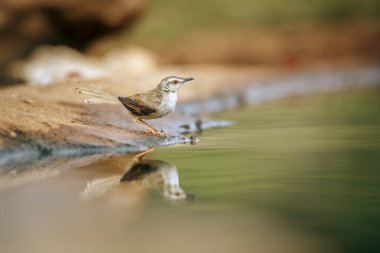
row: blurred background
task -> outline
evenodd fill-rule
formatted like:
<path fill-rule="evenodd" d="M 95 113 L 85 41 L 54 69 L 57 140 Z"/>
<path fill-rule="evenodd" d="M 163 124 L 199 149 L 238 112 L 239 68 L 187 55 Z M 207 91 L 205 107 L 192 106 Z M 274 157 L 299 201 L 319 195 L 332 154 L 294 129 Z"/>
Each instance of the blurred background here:
<path fill-rule="evenodd" d="M 0 4 L 0 69 L 3 77 L 10 76 L 16 79 L 26 79 L 25 74 L 11 68 L 16 59 L 25 58 L 42 45 L 65 45 L 90 55 L 101 57 L 116 49 L 129 49 L 138 47 L 146 50 L 142 58 L 146 59 L 148 51 L 150 59 L 159 64 L 196 64 L 263 65 L 294 69 L 306 67 L 316 67 L 337 64 L 351 65 L 374 64 L 380 60 L 380 3 L 376 0 L 314 0 L 310 1 L 292 0 L 274 0 L 270 1 L 252 0 L 238 0 L 234 1 L 222 0 L 193 1 L 179 0 L 112 0 L 108 1 L 70 0 L 3 0 Z"/>

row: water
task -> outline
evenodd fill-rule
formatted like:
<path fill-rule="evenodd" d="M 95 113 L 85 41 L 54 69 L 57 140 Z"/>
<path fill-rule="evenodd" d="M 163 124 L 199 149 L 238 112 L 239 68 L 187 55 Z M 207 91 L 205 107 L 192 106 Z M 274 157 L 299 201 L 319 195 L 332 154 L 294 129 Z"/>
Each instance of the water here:
<path fill-rule="evenodd" d="M 72 170 L 49 170 L 56 165 L 50 163 L 19 180 L 1 179 L 0 184 L 0 245 L 1 252 L 242 252 L 379 252 L 380 224 L 380 89 L 363 89 L 306 97 L 296 97 L 251 108 L 246 108 L 221 114 L 216 117 L 237 122 L 233 127 L 206 131 L 200 135 L 201 142 L 195 146 L 183 145 L 155 150 L 141 160 L 132 160 L 134 155 L 116 156 L 109 158 L 98 157 L 78 158 L 58 163 L 60 168 L 66 168 L 68 163 L 89 164 Z M 101 161 L 91 164 L 92 159 Z"/>

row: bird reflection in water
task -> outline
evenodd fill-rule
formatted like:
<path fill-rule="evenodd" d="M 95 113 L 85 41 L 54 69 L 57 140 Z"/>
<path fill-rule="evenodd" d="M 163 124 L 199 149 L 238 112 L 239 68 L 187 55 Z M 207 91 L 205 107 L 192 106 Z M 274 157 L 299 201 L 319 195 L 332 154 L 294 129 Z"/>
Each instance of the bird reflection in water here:
<path fill-rule="evenodd" d="M 187 199 L 192 200 L 195 196 L 186 194 L 184 190 L 180 187 L 178 173 L 176 167 L 171 163 L 161 160 L 145 158 L 148 155 L 155 150 L 152 148 L 134 156 L 131 162 L 127 164 L 124 175 L 122 177 L 118 176 L 96 179 L 88 182 L 86 188 L 81 193 L 81 199 L 88 200 L 103 196 L 111 187 L 122 184 L 136 184 L 142 187 L 158 190 L 164 198 L 171 200 L 183 200 Z"/>

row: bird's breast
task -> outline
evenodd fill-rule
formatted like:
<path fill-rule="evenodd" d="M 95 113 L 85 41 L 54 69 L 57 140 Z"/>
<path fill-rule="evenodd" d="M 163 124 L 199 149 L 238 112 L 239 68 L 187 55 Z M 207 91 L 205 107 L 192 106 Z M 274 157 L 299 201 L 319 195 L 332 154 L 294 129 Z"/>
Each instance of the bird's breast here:
<path fill-rule="evenodd" d="M 177 98 L 177 94 L 171 92 L 164 96 L 159 110 L 161 114 L 165 115 L 174 111 L 176 106 Z"/>

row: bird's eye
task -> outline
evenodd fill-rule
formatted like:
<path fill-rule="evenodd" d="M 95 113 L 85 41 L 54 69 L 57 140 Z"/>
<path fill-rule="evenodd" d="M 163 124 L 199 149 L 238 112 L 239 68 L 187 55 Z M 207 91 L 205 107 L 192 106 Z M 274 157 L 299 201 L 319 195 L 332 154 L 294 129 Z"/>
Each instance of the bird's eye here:
<path fill-rule="evenodd" d="M 174 84 L 178 84 L 178 80 L 175 80 L 171 82 Z"/>

